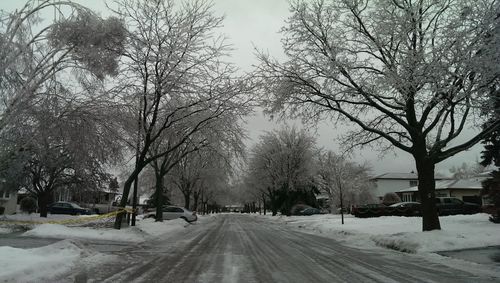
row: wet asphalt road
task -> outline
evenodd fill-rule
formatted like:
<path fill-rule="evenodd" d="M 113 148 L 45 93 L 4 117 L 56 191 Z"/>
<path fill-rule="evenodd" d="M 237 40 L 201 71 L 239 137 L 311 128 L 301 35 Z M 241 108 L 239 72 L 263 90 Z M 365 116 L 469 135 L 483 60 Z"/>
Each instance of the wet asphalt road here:
<path fill-rule="evenodd" d="M 91 270 L 82 270 L 66 279 L 78 282 L 492 282 L 487 278 L 480 278 L 464 272 L 430 262 L 404 253 L 389 251 L 385 252 L 360 250 L 346 247 L 331 239 L 291 230 L 263 219 L 241 215 L 221 215 L 211 222 L 195 225 L 172 237 L 164 237 L 161 241 L 141 245 L 115 252 L 120 261 Z"/>

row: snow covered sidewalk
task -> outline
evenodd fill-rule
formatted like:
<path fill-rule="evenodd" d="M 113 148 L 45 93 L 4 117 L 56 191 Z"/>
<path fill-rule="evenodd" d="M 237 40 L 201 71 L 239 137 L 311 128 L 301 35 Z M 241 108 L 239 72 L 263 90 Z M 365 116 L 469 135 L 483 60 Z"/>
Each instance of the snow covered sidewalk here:
<path fill-rule="evenodd" d="M 23 236 L 28 236 L 54 238 L 67 239 L 77 239 L 104 240 L 111 241 L 134 242 L 140 242 L 151 239 L 165 233 L 172 233 L 183 230 L 190 224 L 181 219 L 161 222 L 162 223 L 155 223 L 153 219 L 145 219 L 137 221 L 137 226 L 133 227 L 126 227 L 119 230 L 111 228 L 72 227 L 56 224 L 45 224 L 37 225 L 35 228 L 24 233 Z"/>
<path fill-rule="evenodd" d="M 345 215 L 345 224 L 341 225 L 341 215 L 324 215 L 281 217 L 269 218 L 273 221 L 282 222 L 294 228 L 299 229 L 337 239 L 350 246 L 370 248 L 380 246 L 410 253 L 433 252 L 472 248 L 476 248 L 500 245 L 500 225 L 489 222 L 487 214 L 476 214 L 474 215 L 461 215 L 440 217 L 441 225 L 443 230 L 437 231 L 422 232 L 422 219 L 418 217 L 401 217 L 393 216 L 373 218 L 356 218 L 350 215 Z"/>

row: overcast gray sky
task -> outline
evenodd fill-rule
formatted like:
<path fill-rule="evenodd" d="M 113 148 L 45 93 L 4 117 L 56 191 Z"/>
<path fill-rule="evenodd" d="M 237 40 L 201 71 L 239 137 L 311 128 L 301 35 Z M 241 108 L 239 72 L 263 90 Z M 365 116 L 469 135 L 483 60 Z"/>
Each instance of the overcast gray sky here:
<path fill-rule="evenodd" d="M 225 16 L 224 26 L 222 30 L 234 48 L 232 60 L 241 70 L 248 71 L 252 70 L 252 65 L 257 63 L 254 52 L 254 46 L 278 58 L 283 58 L 279 31 L 289 13 L 287 0 L 213 0 L 215 13 Z M 359 163 L 370 162 L 374 174 L 389 172 L 409 172 L 416 169 L 412 159 L 407 153 L 399 151 L 381 157 L 378 151 L 370 149 L 356 151 L 353 159 Z M 330 122 L 326 121 L 311 132 L 316 134 L 319 146 L 329 149 L 338 150 L 337 133 L 343 130 Z M 248 133 L 250 138 L 247 143 L 250 147 L 265 130 L 270 130 L 279 126 L 278 122 L 270 121 L 260 113 L 256 113 L 256 115 L 248 118 L 247 125 Z M 438 171 L 444 174 L 449 174 L 449 167 L 458 166 L 464 162 L 471 163 L 479 159 L 482 146 L 477 144 L 473 149 L 462 153 L 438 165 Z M 76 1 L 105 15 L 109 14 L 102 0 L 78 0 Z M 0 0 L 0 9 L 10 11 L 23 5 L 25 0 Z M 295 124 L 289 120 L 288 124 Z"/>

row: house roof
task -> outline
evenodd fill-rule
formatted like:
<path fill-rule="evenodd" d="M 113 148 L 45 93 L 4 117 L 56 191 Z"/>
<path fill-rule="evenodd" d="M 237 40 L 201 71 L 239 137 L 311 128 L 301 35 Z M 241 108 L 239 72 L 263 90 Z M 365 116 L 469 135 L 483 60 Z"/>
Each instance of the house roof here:
<path fill-rule="evenodd" d="M 478 190 L 482 189 L 481 181 L 486 178 L 476 177 L 475 178 L 465 179 L 458 179 L 446 180 L 436 181 L 436 190 L 444 190 L 448 189 L 461 190 L 469 190 L 474 189 Z M 406 189 L 401 190 L 398 192 L 411 192 L 418 191 L 418 186 L 414 186 Z"/>
<path fill-rule="evenodd" d="M 370 179 L 373 180 L 385 179 L 396 180 L 418 180 L 418 174 L 416 173 L 383 173 L 385 174 L 378 175 Z M 435 177 L 436 180 L 445 180 L 450 179 L 446 177 L 436 176 Z"/>
<path fill-rule="evenodd" d="M 386 173 L 379 175 L 372 178 L 372 180 L 381 179 L 406 179 L 410 180 L 412 179 L 416 180 L 418 179 L 418 175 L 415 173 Z"/>

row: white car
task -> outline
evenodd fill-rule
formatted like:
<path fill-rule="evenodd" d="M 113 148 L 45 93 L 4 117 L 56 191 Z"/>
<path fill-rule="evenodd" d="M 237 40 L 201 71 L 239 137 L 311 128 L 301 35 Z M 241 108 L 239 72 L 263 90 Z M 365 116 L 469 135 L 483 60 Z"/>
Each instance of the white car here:
<path fill-rule="evenodd" d="M 164 206 L 162 210 L 162 218 L 165 220 L 169 220 L 181 218 L 187 221 L 188 222 L 193 222 L 197 220 L 197 217 L 196 212 L 193 212 L 185 208 L 176 206 Z M 153 208 L 153 211 L 148 213 L 143 217 L 145 218 L 153 218 L 155 217 L 156 209 Z"/>

